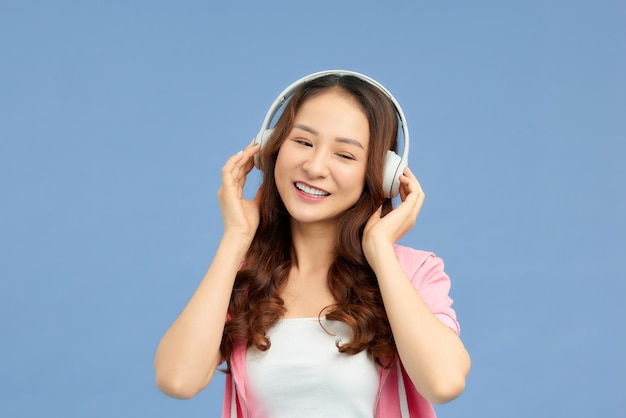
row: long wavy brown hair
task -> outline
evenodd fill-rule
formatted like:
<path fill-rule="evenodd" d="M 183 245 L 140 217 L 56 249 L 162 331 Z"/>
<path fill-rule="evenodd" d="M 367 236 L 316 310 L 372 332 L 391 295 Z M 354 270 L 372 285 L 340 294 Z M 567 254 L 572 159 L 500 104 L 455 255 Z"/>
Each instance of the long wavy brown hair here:
<path fill-rule="evenodd" d="M 285 106 L 269 141 L 260 153 L 260 167 L 264 174 L 260 189 L 260 223 L 242 266 L 235 280 L 220 348 L 222 356 L 227 361 L 226 372 L 230 372 L 230 358 L 235 344 L 243 342 L 262 351 L 269 350 L 271 342 L 265 333 L 287 312 L 279 293 L 296 261 L 292 245 L 289 215 L 276 188 L 274 170 L 280 146 L 291 131 L 296 114 L 305 101 L 327 89 L 337 89 L 354 98 L 366 115 L 370 125 L 370 137 L 364 190 L 357 202 L 341 216 L 334 260 L 328 271 L 327 283 L 336 303 L 323 309 L 326 319 L 343 321 L 352 330 L 352 340 L 337 346 L 340 353 L 353 354 L 366 350 L 380 366 L 389 367 L 395 355 L 395 344 L 375 275 L 365 258 L 361 246 L 363 230 L 368 218 L 383 204 L 383 216 L 392 209 L 392 201 L 383 197 L 382 176 L 387 150 L 397 150 L 398 117 L 391 100 L 376 87 L 361 79 L 350 75 L 330 75 L 307 82 L 298 88 Z"/>

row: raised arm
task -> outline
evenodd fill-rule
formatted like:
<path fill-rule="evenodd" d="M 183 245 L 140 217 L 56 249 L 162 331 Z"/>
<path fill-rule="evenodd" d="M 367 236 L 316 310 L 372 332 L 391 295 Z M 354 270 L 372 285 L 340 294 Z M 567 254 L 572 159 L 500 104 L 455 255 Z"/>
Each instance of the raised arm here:
<path fill-rule="evenodd" d="M 434 315 L 406 276 L 396 256 L 393 245 L 397 241 L 412 228 L 424 200 L 424 194 L 416 178 L 407 167 L 401 179 L 401 204 L 384 217 L 378 212 L 371 217 L 364 230 L 363 241 L 364 254 L 377 277 L 379 286 L 401 361 L 415 387 L 422 396 L 432 403 L 438 404 L 447 402 L 459 396 L 464 389 L 465 381 L 470 368 L 470 358 L 457 334 Z"/>
<path fill-rule="evenodd" d="M 156 352 L 154 363 L 157 386 L 167 395 L 182 399 L 191 398 L 207 386 L 212 378 L 221 358 L 219 350 L 230 298 L 236 274 L 253 238 L 259 223 L 259 210 L 257 201 L 243 200 L 243 188 L 248 174 L 253 167 L 253 157 L 260 148 L 251 144 L 245 150 L 231 157 L 222 168 L 222 184 L 218 194 L 224 226 L 224 232 L 210 267 L 193 295 L 183 310 L 161 339 Z"/>

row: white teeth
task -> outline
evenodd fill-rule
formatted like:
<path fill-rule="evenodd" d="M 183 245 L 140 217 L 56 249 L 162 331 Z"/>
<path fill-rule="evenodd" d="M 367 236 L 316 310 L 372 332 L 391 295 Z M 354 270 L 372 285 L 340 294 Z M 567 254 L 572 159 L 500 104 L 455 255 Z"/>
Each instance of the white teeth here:
<path fill-rule="evenodd" d="M 318 189 L 313 188 L 302 183 L 297 182 L 299 183 L 295 183 L 296 188 L 297 188 L 307 194 L 314 196 L 320 197 L 329 195 L 330 194 L 326 192 Z"/>

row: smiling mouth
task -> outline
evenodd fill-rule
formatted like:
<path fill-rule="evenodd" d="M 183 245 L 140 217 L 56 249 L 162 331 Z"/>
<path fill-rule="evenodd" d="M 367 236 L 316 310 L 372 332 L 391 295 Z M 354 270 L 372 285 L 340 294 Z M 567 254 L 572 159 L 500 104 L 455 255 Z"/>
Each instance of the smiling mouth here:
<path fill-rule="evenodd" d="M 329 193 L 319 189 L 314 188 L 299 182 L 297 182 L 294 184 L 297 189 L 306 194 L 311 196 L 318 197 L 323 197 L 328 196 L 331 194 Z"/>

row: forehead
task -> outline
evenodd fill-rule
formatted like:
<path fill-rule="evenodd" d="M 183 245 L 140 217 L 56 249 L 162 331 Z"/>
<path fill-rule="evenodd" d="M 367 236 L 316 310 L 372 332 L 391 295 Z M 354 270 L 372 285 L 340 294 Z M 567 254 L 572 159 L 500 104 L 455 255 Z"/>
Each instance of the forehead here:
<path fill-rule="evenodd" d="M 317 99 L 326 100 L 333 98 L 347 102 L 358 108 L 365 114 L 367 113 L 357 98 L 349 91 L 339 86 L 333 86 L 326 88 L 322 89 L 315 92 L 305 99 L 301 103 L 298 110 L 307 104 Z"/>
<path fill-rule="evenodd" d="M 348 92 L 337 87 L 333 87 L 319 92 L 314 95 L 307 98 L 301 103 L 295 114 L 296 119 L 304 116 L 308 117 L 317 116 L 327 116 L 331 114 L 339 116 L 351 117 L 359 117 L 369 123 L 366 113 L 357 99 Z"/>
<path fill-rule="evenodd" d="M 359 104 L 353 97 L 338 89 L 329 89 L 307 99 L 297 111 L 293 123 L 294 127 L 307 126 L 311 132 L 324 136 L 341 137 L 357 139 L 365 146 L 369 140 L 369 122 L 366 115 Z"/>

